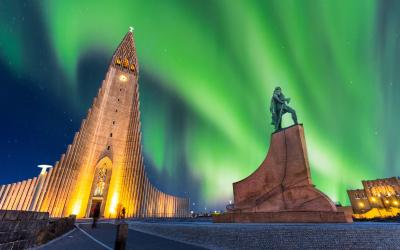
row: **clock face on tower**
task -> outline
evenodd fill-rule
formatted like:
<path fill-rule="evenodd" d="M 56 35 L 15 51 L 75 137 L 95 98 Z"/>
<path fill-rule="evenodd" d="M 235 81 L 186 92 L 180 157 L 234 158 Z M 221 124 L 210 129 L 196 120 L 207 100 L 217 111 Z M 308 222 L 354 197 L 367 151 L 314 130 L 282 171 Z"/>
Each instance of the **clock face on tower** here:
<path fill-rule="evenodd" d="M 119 80 L 123 82 L 126 82 L 128 80 L 127 76 L 126 76 L 122 74 L 119 76 Z"/>

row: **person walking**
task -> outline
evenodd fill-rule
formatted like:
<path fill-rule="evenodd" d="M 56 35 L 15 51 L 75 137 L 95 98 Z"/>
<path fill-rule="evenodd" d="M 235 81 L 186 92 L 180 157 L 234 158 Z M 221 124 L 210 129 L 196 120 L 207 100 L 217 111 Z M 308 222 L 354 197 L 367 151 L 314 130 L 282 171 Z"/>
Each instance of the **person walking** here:
<path fill-rule="evenodd" d="M 97 226 L 97 221 L 100 215 L 100 203 L 97 203 L 94 209 L 93 214 L 93 219 L 92 228 L 96 228 Z"/>

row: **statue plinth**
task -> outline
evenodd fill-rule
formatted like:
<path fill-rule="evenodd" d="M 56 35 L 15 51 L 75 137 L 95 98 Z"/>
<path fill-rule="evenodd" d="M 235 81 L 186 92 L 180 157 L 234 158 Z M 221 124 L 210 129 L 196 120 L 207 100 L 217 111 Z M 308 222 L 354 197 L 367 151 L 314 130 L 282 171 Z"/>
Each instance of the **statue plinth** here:
<path fill-rule="evenodd" d="M 302 125 L 295 125 L 276 132 L 272 134 L 270 146 L 267 156 L 261 165 L 256 171 L 246 178 L 233 184 L 234 202 L 233 206 L 230 206 L 227 213 L 213 217 L 213 222 L 352 222 L 352 217 L 345 216 L 344 212 L 338 212 L 335 205 L 328 196 L 317 189 L 312 183 L 304 134 L 304 130 Z"/>

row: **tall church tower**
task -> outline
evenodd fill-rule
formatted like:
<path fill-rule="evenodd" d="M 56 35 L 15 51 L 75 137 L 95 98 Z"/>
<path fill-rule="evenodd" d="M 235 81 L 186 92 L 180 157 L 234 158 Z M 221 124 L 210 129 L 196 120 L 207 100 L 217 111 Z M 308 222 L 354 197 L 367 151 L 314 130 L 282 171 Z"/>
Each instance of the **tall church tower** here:
<path fill-rule="evenodd" d="M 70 214 L 75 214 L 79 217 L 88 217 L 97 205 L 100 209 L 101 215 L 107 218 L 117 217 L 120 210 L 125 207 L 126 217 L 180 217 L 188 215 L 189 205 L 188 199 L 175 197 L 164 193 L 158 190 L 149 182 L 144 169 L 141 143 L 138 76 L 139 76 L 139 69 L 132 28 L 125 36 L 113 55 L 104 80 L 92 105 L 88 112 L 87 118 L 82 122 L 80 130 L 76 133 L 72 144 L 68 146 L 67 152 L 62 155 L 61 159 L 42 179 L 39 191 L 33 192 L 35 197 L 29 201 L 26 210 L 47 211 L 54 217 L 66 216 Z"/>

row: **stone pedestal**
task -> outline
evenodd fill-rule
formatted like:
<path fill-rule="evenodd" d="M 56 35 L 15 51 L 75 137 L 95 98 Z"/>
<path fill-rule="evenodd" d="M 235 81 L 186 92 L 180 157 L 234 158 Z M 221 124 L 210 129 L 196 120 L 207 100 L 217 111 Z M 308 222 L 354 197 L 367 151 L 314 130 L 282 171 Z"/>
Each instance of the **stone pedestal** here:
<path fill-rule="evenodd" d="M 234 200 L 234 205 L 228 208 L 228 212 L 224 214 L 214 217 L 214 222 L 352 222 L 351 217 L 347 216 L 342 212 L 338 212 L 334 204 L 329 197 L 320 191 L 312 184 L 303 127 L 302 125 L 295 125 L 272 134 L 269 151 L 265 159 L 261 165 L 256 171 L 246 178 L 233 184 Z"/>

